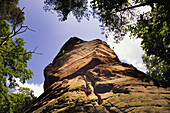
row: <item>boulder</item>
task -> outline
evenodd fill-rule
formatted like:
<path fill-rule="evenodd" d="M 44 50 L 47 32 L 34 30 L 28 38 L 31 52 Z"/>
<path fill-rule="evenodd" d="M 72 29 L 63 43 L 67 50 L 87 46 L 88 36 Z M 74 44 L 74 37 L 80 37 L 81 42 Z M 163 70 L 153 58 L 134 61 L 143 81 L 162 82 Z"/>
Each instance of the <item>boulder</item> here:
<path fill-rule="evenodd" d="M 103 41 L 98 39 L 91 41 L 84 41 L 76 37 L 72 37 L 63 46 L 60 51 L 55 58 L 44 70 L 45 81 L 44 86 L 44 93 L 38 97 L 35 101 L 24 113 L 38 113 L 42 112 L 47 113 L 108 113 L 121 113 L 127 112 L 136 113 L 140 112 L 155 113 L 153 112 L 162 113 L 170 113 L 170 88 L 166 88 L 155 86 L 151 78 L 144 73 L 138 70 L 133 66 L 129 64 L 121 62 L 118 58 L 114 51 Z"/>

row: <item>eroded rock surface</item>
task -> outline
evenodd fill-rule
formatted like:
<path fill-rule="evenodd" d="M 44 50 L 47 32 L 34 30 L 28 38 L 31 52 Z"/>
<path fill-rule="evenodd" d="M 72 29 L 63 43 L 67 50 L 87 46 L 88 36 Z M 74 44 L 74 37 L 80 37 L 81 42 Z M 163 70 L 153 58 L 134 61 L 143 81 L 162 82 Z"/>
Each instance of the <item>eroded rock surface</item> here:
<path fill-rule="evenodd" d="M 58 54 L 52 63 L 47 66 L 44 71 L 45 81 L 44 87 L 45 91 L 34 103 L 31 107 L 27 109 L 26 113 L 32 112 L 37 113 L 43 112 L 46 113 L 111 113 L 122 113 L 126 112 L 137 113 L 141 112 L 152 113 L 156 112 L 159 113 L 170 113 L 170 88 L 166 88 L 158 87 L 153 84 L 152 80 L 143 73 L 131 65 L 124 63 L 120 62 L 116 54 L 109 47 L 106 43 L 100 40 L 95 40 L 87 42 L 77 38 L 73 37 L 63 46 Z"/>

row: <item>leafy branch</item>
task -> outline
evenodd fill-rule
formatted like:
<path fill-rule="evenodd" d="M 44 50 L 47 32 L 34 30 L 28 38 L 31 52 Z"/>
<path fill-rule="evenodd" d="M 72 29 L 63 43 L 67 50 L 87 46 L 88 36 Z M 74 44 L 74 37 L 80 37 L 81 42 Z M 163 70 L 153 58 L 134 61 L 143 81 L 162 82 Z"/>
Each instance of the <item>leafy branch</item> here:
<path fill-rule="evenodd" d="M 5 39 L 1 42 L 0 47 L 6 43 L 7 41 L 11 39 L 15 36 L 22 33 L 26 32 L 28 30 L 35 32 L 36 31 L 31 29 L 27 26 L 22 26 L 22 25 L 17 29 L 16 25 L 14 25 L 14 26 L 11 33 L 9 34 L 8 35 L 8 36 L 4 38 L 5 37 L 0 37 Z"/>
<path fill-rule="evenodd" d="M 11 54 L 20 55 L 24 55 L 34 53 L 35 54 L 42 55 L 42 53 L 37 53 L 36 51 L 37 47 L 32 51 L 31 51 L 24 53 L 19 53 L 8 51 L 4 49 L 1 49 L 0 47 L 0 51 L 3 51 Z"/>

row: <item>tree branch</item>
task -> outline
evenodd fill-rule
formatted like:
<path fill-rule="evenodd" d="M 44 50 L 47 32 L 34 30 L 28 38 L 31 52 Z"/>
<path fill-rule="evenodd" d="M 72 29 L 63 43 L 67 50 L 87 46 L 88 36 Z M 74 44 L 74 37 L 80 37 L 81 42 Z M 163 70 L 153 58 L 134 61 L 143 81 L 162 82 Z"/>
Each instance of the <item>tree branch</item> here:
<path fill-rule="evenodd" d="M 143 6 L 148 5 L 150 4 L 148 3 L 145 3 L 141 4 L 129 7 L 122 9 L 116 11 L 118 12 L 125 11 L 131 9 Z"/>
<path fill-rule="evenodd" d="M 35 52 L 37 48 L 37 47 L 33 50 L 35 51 L 30 51 L 25 53 L 21 53 L 11 52 L 0 48 L 0 51 L 3 51 L 11 54 L 20 55 L 24 55 L 32 53 L 40 55 L 42 55 L 42 53 L 39 53 Z"/>
<path fill-rule="evenodd" d="M 134 6 L 128 7 L 123 9 L 117 10 L 117 12 L 124 11 L 135 8 L 147 5 L 152 6 L 154 2 L 155 3 L 156 3 L 166 6 L 168 8 L 170 7 L 170 5 L 167 4 L 169 4 L 169 0 L 147 0 L 146 3 L 142 3 Z M 168 10 L 169 10 L 170 9 L 168 9 Z"/>
<path fill-rule="evenodd" d="M 6 38 L 4 38 L 4 40 L 1 42 L 0 47 L 5 44 L 8 40 L 12 39 L 15 36 L 19 34 L 26 32 L 28 30 L 35 32 L 36 31 L 29 28 L 28 26 L 23 26 L 22 25 L 18 28 L 18 30 L 16 30 L 16 26 L 13 27 L 12 32 Z M 23 29 L 23 30 L 22 29 Z M 21 31 L 22 30 L 22 31 Z"/>

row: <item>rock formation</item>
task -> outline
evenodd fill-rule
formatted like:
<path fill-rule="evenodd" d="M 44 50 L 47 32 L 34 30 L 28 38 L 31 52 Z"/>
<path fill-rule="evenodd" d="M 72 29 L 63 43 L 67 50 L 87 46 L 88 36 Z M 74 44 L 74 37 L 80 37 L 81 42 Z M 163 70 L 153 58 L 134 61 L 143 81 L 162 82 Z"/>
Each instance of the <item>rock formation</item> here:
<path fill-rule="evenodd" d="M 84 41 L 75 37 L 66 42 L 52 63 L 47 66 L 44 71 L 45 80 L 44 87 L 45 91 L 26 111 L 26 113 L 41 113 L 39 112 L 48 113 L 112 113 L 120 113 L 129 112 L 136 113 L 140 112 L 155 113 L 153 112 L 162 113 L 170 113 L 170 88 L 164 88 L 155 86 L 151 79 L 142 72 L 137 69 L 131 65 L 124 63 L 120 61 L 115 53 L 109 47 L 105 42 L 98 39 L 91 41 Z"/>

